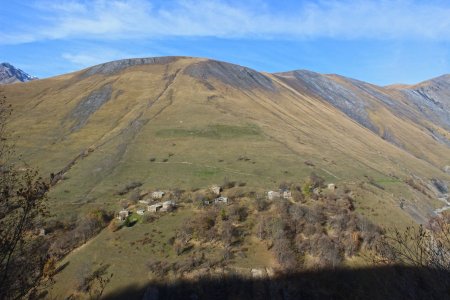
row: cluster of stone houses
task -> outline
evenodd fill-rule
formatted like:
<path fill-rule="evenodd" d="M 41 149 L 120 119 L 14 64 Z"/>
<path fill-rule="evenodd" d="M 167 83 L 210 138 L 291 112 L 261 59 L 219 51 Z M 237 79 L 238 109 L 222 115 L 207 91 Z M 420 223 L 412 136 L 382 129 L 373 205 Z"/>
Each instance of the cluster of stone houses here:
<path fill-rule="evenodd" d="M 281 189 L 278 191 L 272 191 L 272 190 L 267 192 L 267 198 L 270 200 L 279 199 L 283 198 L 288 200 L 292 199 L 292 194 L 290 190 L 288 189 Z M 337 186 L 333 183 L 331 183 L 327 185 L 327 189 L 331 191 L 335 191 L 337 188 Z M 321 189 L 319 188 L 315 188 L 313 191 L 314 194 L 320 194 Z"/>
<path fill-rule="evenodd" d="M 136 210 L 137 215 L 144 215 L 146 211 L 152 213 L 161 212 L 165 212 L 170 211 L 176 207 L 176 203 L 171 200 L 162 201 L 166 193 L 163 191 L 155 191 L 151 193 L 149 198 L 138 201 L 140 205 L 146 206 L 146 209 L 141 207 Z M 213 201 L 205 200 L 203 204 L 228 204 L 228 198 L 221 195 L 222 189 L 219 185 L 212 185 L 209 189 L 216 197 Z M 292 199 L 292 192 L 288 189 L 281 189 L 277 191 L 271 190 L 267 192 L 267 197 L 269 200 L 280 199 L 285 199 L 289 200 Z M 118 212 L 117 219 L 122 221 L 126 219 L 129 215 L 130 211 L 125 209 Z M 326 188 L 331 191 L 335 191 L 338 187 L 333 183 L 329 183 Z M 321 190 L 320 188 L 316 188 L 313 192 L 315 194 L 320 194 Z M 141 195 L 146 197 L 149 193 L 146 192 Z M 161 200 L 161 202 L 153 203 L 157 200 Z"/>
<path fill-rule="evenodd" d="M 287 189 L 281 189 L 278 191 L 272 191 L 272 190 L 267 192 L 267 197 L 269 200 L 280 199 L 280 198 L 287 199 L 292 199 L 292 193 Z"/>
<path fill-rule="evenodd" d="M 147 211 L 152 212 L 157 212 L 159 211 L 164 212 L 172 210 L 175 206 L 175 202 L 170 200 L 150 205 L 147 206 Z"/>
<path fill-rule="evenodd" d="M 216 196 L 218 197 L 213 200 L 214 205 L 215 204 L 227 204 L 228 202 L 228 198 L 223 196 L 221 196 L 222 189 L 223 188 L 218 185 L 213 185 L 210 187 L 210 191 Z M 206 204 L 210 204 L 211 201 L 206 200 L 205 203 Z"/>
<path fill-rule="evenodd" d="M 165 201 L 156 203 L 151 203 L 155 200 L 161 200 L 164 196 L 166 192 L 160 191 L 155 191 L 151 193 L 151 198 L 147 199 L 139 200 L 138 204 L 142 206 L 146 206 L 146 209 L 142 208 L 142 207 L 137 209 L 136 212 L 139 215 L 144 215 L 146 211 L 154 213 L 157 212 L 165 212 L 173 210 L 176 206 L 176 203 L 174 201 L 170 200 Z M 130 215 L 130 211 L 125 209 L 119 212 L 116 219 L 123 221 Z M 144 194 L 147 195 L 148 193 Z"/>

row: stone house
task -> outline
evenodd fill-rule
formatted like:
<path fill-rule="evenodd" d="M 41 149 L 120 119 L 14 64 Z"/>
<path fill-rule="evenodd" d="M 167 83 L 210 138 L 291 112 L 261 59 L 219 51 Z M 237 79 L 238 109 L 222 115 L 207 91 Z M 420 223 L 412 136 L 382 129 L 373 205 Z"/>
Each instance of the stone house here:
<path fill-rule="evenodd" d="M 139 202 L 140 204 L 149 205 L 150 201 L 149 199 L 144 199 L 146 200 L 139 200 Z"/>
<path fill-rule="evenodd" d="M 280 198 L 280 192 L 272 191 L 268 191 L 267 194 L 267 196 L 269 200 L 273 200 L 277 198 Z"/>
<path fill-rule="evenodd" d="M 118 214 L 117 219 L 121 221 L 124 221 L 129 215 L 129 211 L 127 210 L 121 210 Z"/>
<path fill-rule="evenodd" d="M 138 209 L 136 213 L 139 215 L 144 215 L 145 211 L 144 209 Z"/>
<path fill-rule="evenodd" d="M 334 183 L 331 183 L 327 185 L 327 188 L 330 190 L 334 191 L 338 188 L 337 187 Z"/>
<path fill-rule="evenodd" d="M 287 190 L 284 190 L 282 193 L 282 197 L 285 199 L 292 199 L 292 195 L 291 191 Z"/>
<path fill-rule="evenodd" d="M 162 207 L 162 204 L 160 203 L 156 203 L 158 204 L 149 205 L 147 208 L 148 211 L 151 212 L 155 212 L 159 211 Z"/>
<path fill-rule="evenodd" d="M 172 210 L 175 206 L 175 202 L 170 200 L 168 201 L 166 201 L 162 203 L 162 206 L 161 211 L 168 211 Z"/>
<path fill-rule="evenodd" d="M 214 185 L 210 187 L 210 191 L 216 195 L 219 196 L 222 190 L 222 188 L 221 187 L 217 185 Z"/>
<path fill-rule="evenodd" d="M 222 203 L 226 203 L 224 204 L 228 203 L 228 198 L 226 197 L 221 196 L 219 197 L 214 200 L 214 203 L 218 204 Z"/>
<path fill-rule="evenodd" d="M 161 199 L 165 194 L 165 192 L 161 191 L 154 191 L 152 194 L 152 198 L 155 199 Z"/>

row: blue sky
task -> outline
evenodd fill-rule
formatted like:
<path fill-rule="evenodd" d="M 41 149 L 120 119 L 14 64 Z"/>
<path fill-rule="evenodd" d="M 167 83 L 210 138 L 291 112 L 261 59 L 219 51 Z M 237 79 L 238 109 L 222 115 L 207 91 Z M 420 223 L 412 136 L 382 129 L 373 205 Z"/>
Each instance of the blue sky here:
<path fill-rule="evenodd" d="M 31 74 L 43 78 L 77 70 L 100 63 L 122 58 L 176 55 L 207 57 L 244 65 L 262 71 L 273 72 L 300 69 L 307 69 L 323 73 L 335 73 L 382 85 L 394 83 L 415 83 L 450 72 L 450 1 L 436 0 L 424 1 L 402 0 L 381 1 L 345 0 L 338 1 L 328 0 L 307 1 L 277 0 L 75 0 L 60 1 L 54 0 L 20 1 L 8 0 L 0 4 L 0 61 L 9 62 Z"/>

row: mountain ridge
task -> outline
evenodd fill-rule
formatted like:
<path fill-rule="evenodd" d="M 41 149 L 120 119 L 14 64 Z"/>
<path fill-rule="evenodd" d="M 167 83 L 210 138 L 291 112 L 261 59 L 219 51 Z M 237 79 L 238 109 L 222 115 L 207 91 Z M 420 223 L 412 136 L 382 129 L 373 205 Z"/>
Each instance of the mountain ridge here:
<path fill-rule="evenodd" d="M 226 64 L 244 68 L 257 72 L 265 74 L 270 74 L 274 75 L 292 72 L 308 72 L 318 74 L 325 76 L 337 76 L 366 83 L 375 86 L 383 88 L 393 86 L 412 87 L 442 78 L 444 78 L 450 82 L 450 74 L 444 74 L 412 84 L 396 83 L 385 85 L 379 85 L 335 73 L 321 73 L 305 69 L 297 69 L 284 71 L 272 72 L 261 71 L 234 63 L 232 63 L 215 59 L 201 57 L 187 56 L 157 56 L 153 57 L 144 57 L 128 58 L 122 59 L 101 63 L 76 71 L 67 73 L 68 74 L 94 69 L 97 70 L 101 68 L 106 68 L 112 65 L 122 65 L 121 69 L 134 66 L 156 63 L 161 63 L 173 61 L 180 59 L 188 59 L 213 62 L 213 63 Z M 97 71 L 91 71 L 91 75 Z"/>

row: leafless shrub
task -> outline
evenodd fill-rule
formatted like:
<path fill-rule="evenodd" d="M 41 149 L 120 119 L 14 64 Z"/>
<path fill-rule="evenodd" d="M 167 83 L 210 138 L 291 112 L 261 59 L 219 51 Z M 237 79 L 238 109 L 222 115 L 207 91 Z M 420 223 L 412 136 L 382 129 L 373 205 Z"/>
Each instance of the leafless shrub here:
<path fill-rule="evenodd" d="M 231 246 L 235 240 L 239 235 L 239 231 L 230 221 L 226 221 L 222 223 L 222 226 L 220 234 L 220 235 L 223 242 L 226 247 Z"/>
<path fill-rule="evenodd" d="M 192 238 L 208 240 L 217 239 L 215 227 L 216 221 L 218 214 L 217 210 L 213 209 L 209 209 L 203 212 L 196 215 L 192 218 L 186 221 L 180 228 L 177 233 L 177 237 L 184 241 L 188 241 Z"/>
<path fill-rule="evenodd" d="M 311 250 L 318 255 L 320 259 L 320 263 L 322 266 L 333 267 L 333 268 L 340 264 L 343 260 L 343 251 L 342 247 L 335 241 L 326 235 L 321 235 L 316 244 L 313 245 L 316 247 Z"/>
<path fill-rule="evenodd" d="M 356 255 L 360 249 L 361 247 L 362 242 L 362 238 L 359 232 L 354 232 L 350 234 L 349 233 L 345 233 L 339 237 L 340 241 L 344 248 L 344 252 L 346 256 L 350 257 Z"/>
<path fill-rule="evenodd" d="M 4 96 L 0 101 L 0 299 L 18 299 L 24 297 L 28 292 L 36 287 L 41 280 L 46 262 L 49 258 L 47 254 L 48 244 L 44 239 L 38 238 L 30 233 L 41 225 L 42 219 L 48 216 L 46 195 L 50 187 L 50 183 L 39 177 L 37 172 L 27 167 L 25 171 L 21 171 L 13 162 L 18 160 L 19 156 L 15 154 L 14 147 L 8 140 L 9 136 L 6 131 L 7 122 L 11 113 L 11 106 L 7 105 Z"/>
<path fill-rule="evenodd" d="M 302 189 L 295 189 L 291 191 L 292 199 L 296 202 L 302 202 L 306 199 L 305 198 L 301 190 Z"/>
<path fill-rule="evenodd" d="M 261 212 L 266 210 L 270 205 L 270 203 L 263 197 L 257 197 L 255 200 L 255 204 L 257 211 Z"/>
<path fill-rule="evenodd" d="M 333 202 L 337 200 L 338 198 L 335 192 L 329 192 L 326 196 L 327 201 L 329 202 Z"/>
<path fill-rule="evenodd" d="M 72 230 L 67 231 L 63 234 L 59 235 L 53 242 L 50 247 L 49 252 L 51 255 L 59 258 L 65 255 L 73 249 L 84 243 L 97 234 L 110 223 L 113 217 L 113 214 L 104 210 L 93 210 L 87 214 L 78 218 Z"/>
<path fill-rule="evenodd" d="M 444 217 L 438 217 L 431 220 L 428 229 L 421 225 L 418 228 L 414 227 L 408 227 L 404 232 L 394 228 L 381 238 L 377 245 L 378 255 L 375 259 L 376 263 L 403 264 L 418 267 L 430 267 L 437 270 L 446 271 L 450 271 L 450 225 Z"/>
<path fill-rule="evenodd" d="M 337 214 L 332 217 L 329 222 L 331 227 L 338 232 L 340 232 L 346 230 L 350 218 L 348 214 Z"/>
<path fill-rule="evenodd" d="M 311 173 L 309 177 L 309 181 L 311 184 L 312 188 L 319 188 L 324 186 L 325 179 L 324 181 L 324 179 L 313 172 L 314 173 Z"/>
<path fill-rule="evenodd" d="M 166 276 L 170 269 L 170 267 L 166 262 L 158 260 L 151 258 L 146 264 L 146 265 L 150 272 L 154 273 L 156 276 L 161 277 Z"/>
<path fill-rule="evenodd" d="M 245 221 L 248 215 L 248 211 L 247 207 L 243 206 L 231 206 L 229 210 L 229 214 L 231 218 L 237 221 L 241 222 Z"/>
<path fill-rule="evenodd" d="M 307 212 L 305 215 L 306 220 L 311 223 L 314 224 L 324 224 L 327 219 L 326 215 L 324 213 L 324 207 L 320 205 L 314 205 L 311 209 L 307 210 Z"/>
<path fill-rule="evenodd" d="M 347 195 L 342 198 L 336 200 L 336 204 L 339 208 L 349 210 L 347 211 L 352 211 L 354 210 L 353 199 L 349 196 Z"/>
<path fill-rule="evenodd" d="M 290 204 L 288 200 L 282 199 L 280 199 L 275 202 L 275 207 L 277 212 L 282 218 L 286 220 L 289 219 L 289 213 L 291 205 Z"/>
<path fill-rule="evenodd" d="M 310 223 L 306 223 L 303 229 L 303 233 L 307 236 L 311 236 L 315 234 L 316 232 L 316 227 L 315 225 Z"/>
<path fill-rule="evenodd" d="M 101 298 L 106 287 L 109 283 L 114 274 L 108 273 L 107 270 L 109 267 L 109 265 L 103 265 L 97 269 L 92 272 L 85 274 L 81 274 L 80 280 L 78 285 L 77 290 L 88 294 L 90 299 L 101 299 Z"/>
<path fill-rule="evenodd" d="M 236 181 L 230 181 L 226 176 L 224 179 L 223 185 L 222 185 L 224 189 L 228 189 L 232 188 L 236 186 Z"/>
<path fill-rule="evenodd" d="M 311 250 L 309 241 L 303 238 L 304 237 L 300 234 L 298 234 L 295 238 L 295 246 L 299 254 L 303 255 L 307 253 Z"/>
<path fill-rule="evenodd" d="M 293 250 L 292 248 L 292 244 L 290 240 L 286 238 L 280 238 L 274 240 L 274 244 L 273 249 L 278 261 L 283 267 L 286 270 L 294 270 L 298 267 L 298 263 L 296 254 Z"/>
<path fill-rule="evenodd" d="M 174 200 L 178 201 L 182 199 L 182 197 L 185 192 L 186 191 L 178 188 L 175 188 L 171 193 L 171 194 L 174 199 Z"/>
<path fill-rule="evenodd" d="M 140 195 L 141 191 L 140 189 L 136 189 L 134 190 L 130 193 L 130 194 L 128 198 L 133 204 L 136 204 L 139 199 L 140 199 Z"/>
<path fill-rule="evenodd" d="M 227 192 L 227 196 L 232 199 L 238 199 L 242 198 L 246 196 L 246 191 L 242 188 L 235 188 Z"/>
<path fill-rule="evenodd" d="M 284 181 L 282 181 L 279 185 L 279 189 L 284 190 L 289 189 L 291 185 L 291 183 Z"/>
<path fill-rule="evenodd" d="M 149 214 L 145 214 L 142 218 L 142 222 L 145 224 L 148 224 L 153 222 L 158 219 L 157 216 Z"/>
<path fill-rule="evenodd" d="M 142 186 L 142 182 L 136 181 L 134 181 L 127 184 L 115 194 L 120 195 L 124 195 L 128 193 L 130 191 L 138 187 Z"/>

